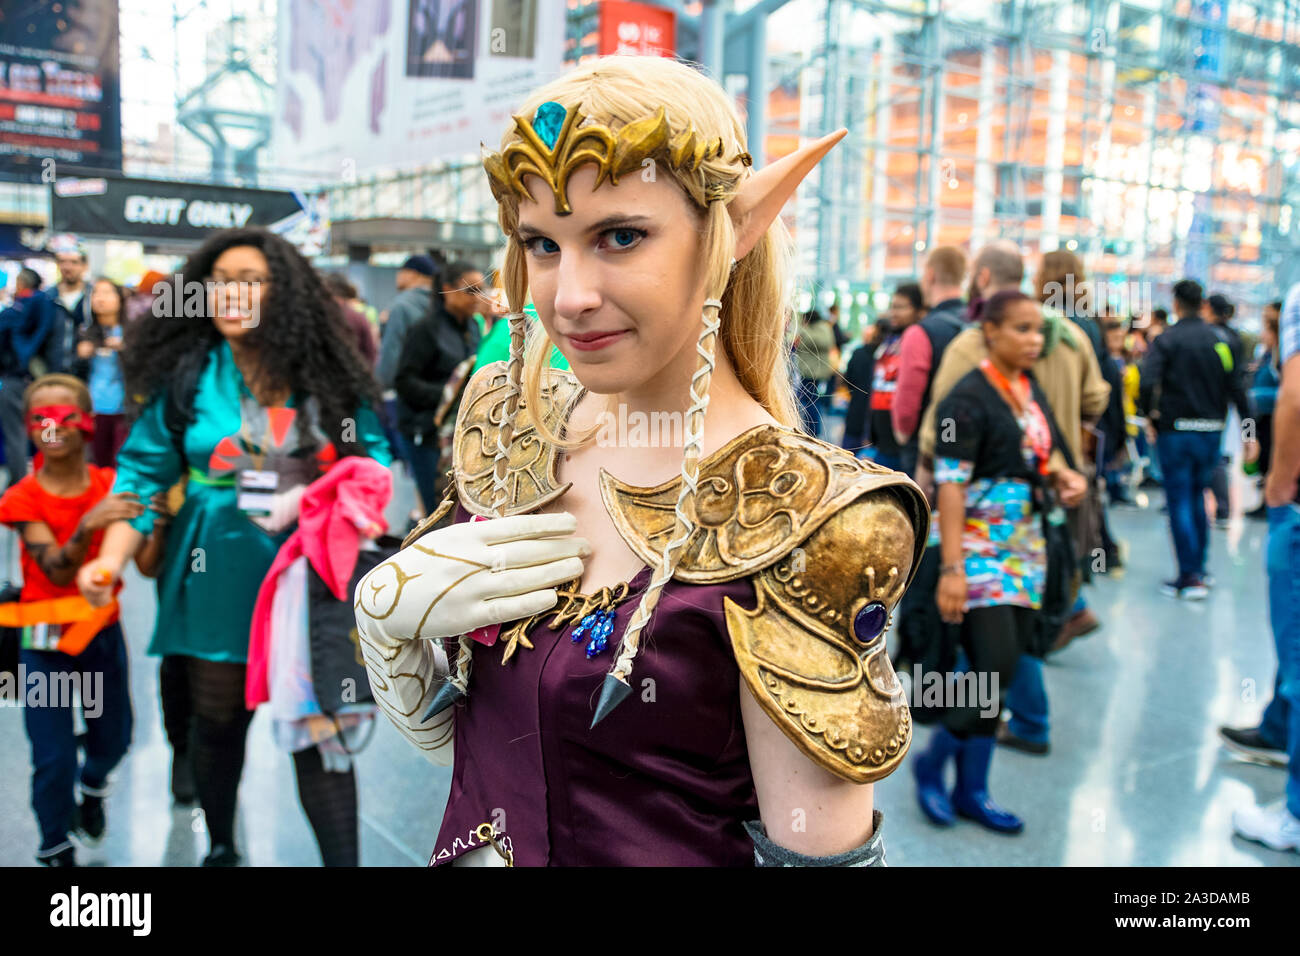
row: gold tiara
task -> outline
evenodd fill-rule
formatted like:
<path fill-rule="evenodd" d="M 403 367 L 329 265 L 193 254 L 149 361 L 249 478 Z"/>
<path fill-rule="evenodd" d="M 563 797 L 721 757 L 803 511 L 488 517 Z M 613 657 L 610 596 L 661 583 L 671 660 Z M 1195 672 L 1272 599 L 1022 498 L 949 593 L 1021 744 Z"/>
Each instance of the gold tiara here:
<path fill-rule="evenodd" d="M 522 183 L 525 175 L 537 175 L 553 192 L 557 216 L 572 213 L 567 196 L 567 181 L 577 167 L 590 162 L 597 165 L 596 188 L 607 179 L 616 186 L 620 175 L 643 167 L 647 159 L 659 154 L 679 172 L 695 172 L 705 160 L 722 156 L 722 139 L 704 140 L 691 127 L 672 138 L 663 107 L 648 117 L 626 124 L 616 133 L 600 125 L 581 126 L 584 116 L 578 108 L 568 109 L 551 100 L 538 107 L 532 121 L 518 114 L 513 118 L 522 140 L 509 145 L 500 153 L 484 153 L 483 162 L 494 197 L 500 202 L 510 193 L 522 200 L 532 198 Z M 724 184 L 706 184 L 706 202 L 722 198 L 726 188 Z M 746 166 L 753 161 L 744 152 L 737 158 Z"/>

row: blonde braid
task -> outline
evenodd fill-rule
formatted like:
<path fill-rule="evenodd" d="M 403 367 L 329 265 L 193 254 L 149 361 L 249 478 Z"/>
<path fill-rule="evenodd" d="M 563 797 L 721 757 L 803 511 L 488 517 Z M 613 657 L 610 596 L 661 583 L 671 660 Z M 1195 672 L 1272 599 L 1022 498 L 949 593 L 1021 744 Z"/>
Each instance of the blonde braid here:
<path fill-rule="evenodd" d="M 503 518 L 508 499 L 508 456 L 520 399 L 525 346 L 526 316 L 522 311 L 511 311 L 506 317 L 509 324 L 510 344 L 504 412 L 501 424 L 497 431 L 497 447 L 495 452 L 492 496 L 494 516 Z M 446 685 L 451 700 L 466 696 L 472 667 L 473 641 L 467 633 L 459 636 L 454 672 Z M 512 241 L 507 250 L 507 264 L 515 251 L 515 245 Z"/>
<path fill-rule="evenodd" d="M 704 303 L 703 328 L 697 343 L 698 363 L 690 384 L 691 403 L 686 413 L 685 444 L 681 469 L 682 485 L 676 504 L 673 535 L 665 547 L 658 568 L 629 621 L 620 643 L 620 650 L 612 668 L 606 677 L 591 727 L 595 726 L 631 692 L 629 679 L 640 644 L 640 636 L 654 612 L 666 584 L 674 575 L 684 548 L 696 528 L 691 517 L 695 504 L 700 457 L 702 452 L 704 419 L 709 400 L 709 390 L 714 367 L 714 354 L 720 323 L 721 300 L 709 299 Z"/>

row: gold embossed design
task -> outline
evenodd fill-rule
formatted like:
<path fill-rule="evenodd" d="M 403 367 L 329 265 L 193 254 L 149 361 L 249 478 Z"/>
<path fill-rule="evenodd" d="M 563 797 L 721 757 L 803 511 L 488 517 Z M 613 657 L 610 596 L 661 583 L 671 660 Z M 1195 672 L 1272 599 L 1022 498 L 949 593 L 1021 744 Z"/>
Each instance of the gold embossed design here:
<path fill-rule="evenodd" d="M 741 577 L 773 564 L 834 515 L 863 496 L 877 491 L 897 501 L 911 522 L 914 535 L 903 543 L 906 555 L 921 553 L 929 525 L 929 510 L 918 487 L 907 476 L 855 459 L 850 453 L 785 427 L 770 425 L 747 430 L 701 462 L 698 492 L 691 517 L 695 527 L 674 578 L 689 583 L 717 583 Z M 625 542 L 645 561 L 653 565 L 672 531 L 680 478 L 647 489 L 625 484 L 602 470 L 600 483 L 604 504 Z M 894 560 L 888 565 L 907 568 L 907 562 Z M 860 553 L 863 542 L 856 542 L 851 549 Z"/>
<path fill-rule="evenodd" d="M 904 695 L 887 655 L 884 631 L 864 646 L 854 637 L 853 622 L 860 609 L 877 600 L 893 611 L 910 577 L 915 545 L 913 520 L 897 497 L 884 489 L 864 495 L 830 517 L 800 547 L 754 577 L 757 605 L 749 612 L 727 597 L 724 602 L 729 634 L 742 677 L 757 701 L 782 730 L 809 758 L 837 775 L 859 784 L 883 779 L 897 767 L 911 742 L 911 719 Z"/>
<path fill-rule="evenodd" d="M 567 109 L 564 122 L 553 147 L 548 147 L 536 133 L 528 116 L 515 115 L 514 120 L 520 140 L 512 143 L 500 153 L 484 153 L 483 162 L 494 197 L 500 203 L 510 194 L 525 201 L 532 198 L 523 181 L 528 174 L 538 176 L 554 194 L 556 215 L 571 214 L 567 191 L 568 181 L 573 172 L 584 163 L 597 165 L 596 189 L 607 179 L 616 185 L 621 174 L 642 169 L 643 161 L 656 155 L 662 156 L 678 170 L 693 173 L 705 160 L 722 155 L 721 139 L 703 140 L 691 128 L 672 138 L 663 107 L 651 115 L 627 124 L 616 133 L 601 125 L 581 125 L 585 117 L 577 107 Z"/>
<path fill-rule="evenodd" d="M 472 514 L 494 517 L 492 487 L 497 432 L 504 414 L 508 388 L 505 362 L 495 362 L 478 371 L 466 387 L 453 439 L 453 453 L 455 480 L 460 502 Z M 531 410 L 521 398 L 509 451 L 507 501 L 502 517 L 534 511 L 563 494 L 570 484 L 560 485 L 558 479 L 559 449 L 543 442 L 538 434 Z M 581 387 L 571 372 L 552 370 L 541 391 L 553 429 L 560 426 L 583 393 Z"/>

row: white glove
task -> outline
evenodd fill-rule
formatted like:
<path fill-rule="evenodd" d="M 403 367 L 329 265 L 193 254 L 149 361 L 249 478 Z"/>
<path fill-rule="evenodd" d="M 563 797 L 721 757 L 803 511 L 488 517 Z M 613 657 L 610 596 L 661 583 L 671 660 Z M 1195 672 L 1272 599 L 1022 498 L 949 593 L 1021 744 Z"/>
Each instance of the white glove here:
<path fill-rule="evenodd" d="M 430 532 L 369 572 L 359 583 L 354 599 L 359 631 L 378 647 L 394 648 L 407 641 L 460 635 L 481 627 L 513 621 L 552 609 L 558 602 L 556 587 L 583 575 L 583 558 L 592 552 L 587 540 L 573 536 L 577 520 L 569 513 L 516 516 L 457 524 Z"/>
<path fill-rule="evenodd" d="M 548 610 L 559 602 L 554 586 L 580 577 L 584 569 L 580 558 L 591 553 L 586 540 L 570 536 L 576 529 L 575 517 L 568 513 L 520 516 L 463 523 L 432 531 L 367 574 L 359 583 L 354 600 L 358 637 L 376 702 L 402 734 L 435 765 L 449 766 L 453 758 L 454 708 L 448 708 L 424 721 L 423 716 L 452 667 L 442 647 L 434 640 L 414 639 L 456 636 L 479 627 L 511 621 Z"/>

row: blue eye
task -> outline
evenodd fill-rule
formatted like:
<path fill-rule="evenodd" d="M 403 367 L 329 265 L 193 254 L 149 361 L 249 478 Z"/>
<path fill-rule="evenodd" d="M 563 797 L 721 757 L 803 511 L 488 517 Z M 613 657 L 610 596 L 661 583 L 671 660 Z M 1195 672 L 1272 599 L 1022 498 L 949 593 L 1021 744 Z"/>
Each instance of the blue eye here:
<path fill-rule="evenodd" d="M 644 230 L 632 228 L 617 228 L 606 231 L 605 235 L 615 249 L 629 249 L 635 246 L 646 234 Z"/>
<path fill-rule="evenodd" d="M 547 237 L 536 237 L 526 241 L 524 245 L 527 250 L 534 255 L 553 254 L 559 251 L 559 246 L 555 241 Z"/>

